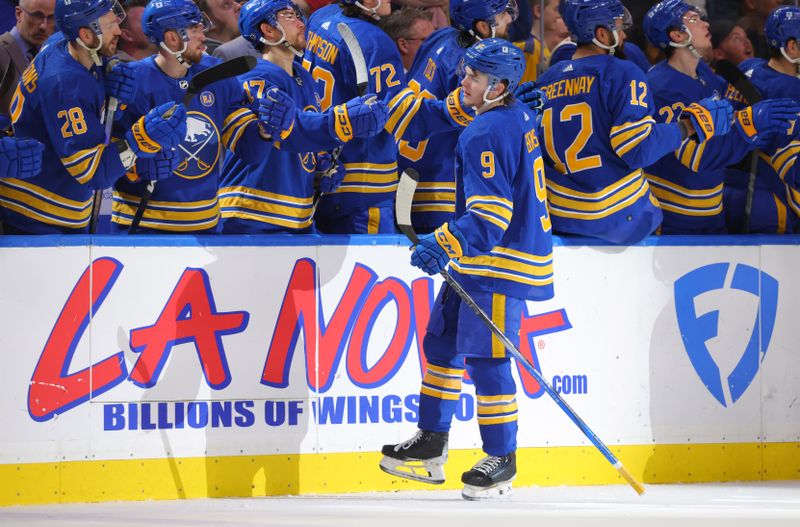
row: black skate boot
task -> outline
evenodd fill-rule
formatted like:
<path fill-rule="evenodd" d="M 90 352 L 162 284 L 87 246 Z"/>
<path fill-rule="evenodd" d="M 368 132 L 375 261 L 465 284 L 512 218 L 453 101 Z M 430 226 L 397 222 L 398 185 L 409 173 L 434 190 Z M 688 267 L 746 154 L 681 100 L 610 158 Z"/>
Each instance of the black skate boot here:
<path fill-rule="evenodd" d="M 482 459 L 469 470 L 462 475 L 462 481 L 465 485 L 462 491 L 462 497 L 468 500 L 477 500 L 490 499 L 510 496 L 512 488 L 512 482 L 516 474 L 516 457 L 514 452 L 501 457 L 493 456 L 488 456 Z"/>
<path fill-rule="evenodd" d="M 382 449 L 383 457 L 380 462 L 380 467 L 384 472 L 407 479 L 434 484 L 441 484 L 445 481 L 444 466 L 447 459 L 448 432 L 433 432 L 418 430 L 415 436 L 405 442 L 394 445 L 384 445 Z"/>

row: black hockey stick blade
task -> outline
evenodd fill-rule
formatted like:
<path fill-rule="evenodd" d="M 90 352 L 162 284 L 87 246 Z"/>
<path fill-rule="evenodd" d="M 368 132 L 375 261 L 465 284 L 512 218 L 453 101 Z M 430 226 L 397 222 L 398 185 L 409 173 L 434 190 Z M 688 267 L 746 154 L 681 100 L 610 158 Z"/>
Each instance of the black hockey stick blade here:
<path fill-rule="evenodd" d="M 716 73 L 722 77 L 737 89 L 747 101 L 749 105 L 751 105 L 761 101 L 763 98 L 759 91 L 750 81 L 747 77 L 738 67 L 728 60 L 721 60 L 716 63 Z"/>
<path fill-rule="evenodd" d="M 353 60 L 354 69 L 356 74 L 357 90 L 359 96 L 366 94 L 368 83 L 368 74 L 362 49 L 350 27 L 341 21 L 337 25 L 337 30 L 344 40 Z"/>
<path fill-rule="evenodd" d="M 413 199 L 419 180 L 419 175 L 417 171 L 411 168 L 407 168 L 401 175 L 396 193 L 395 206 L 396 221 L 401 232 L 414 244 L 418 243 L 418 238 L 412 226 L 411 217 L 410 218 Z"/>
<path fill-rule="evenodd" d="M 226 61 L 206 69 L 196 74 L 190 82 L 183 101 L 185 105 L 189 104 L 195 95 L 208 85 L 218 81 L 244 74 L 253 69 L 257 62 L 257 58 L 250 56 L 241 56 Z"/>

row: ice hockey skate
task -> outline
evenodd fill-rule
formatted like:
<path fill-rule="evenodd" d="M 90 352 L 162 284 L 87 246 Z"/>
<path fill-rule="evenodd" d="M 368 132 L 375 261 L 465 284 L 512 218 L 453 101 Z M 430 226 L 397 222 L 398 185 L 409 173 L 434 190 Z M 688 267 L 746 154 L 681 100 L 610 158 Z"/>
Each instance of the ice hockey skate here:
<path fill-rule="evenodd" d="M 469 470 L 462 475 L 462 481 L 465 485 L 462 491 L 462 498 L 469 500 L 484 500 L 510 496 L 512 489 L 512 482 L 516 475 L 516 457 L 514 452 L 504 456 L 488 456 L 482 459 Z"/>
<path fill-rule="evenodd" d="M 394 445 L 384 445 L 382 449 L 383 457 L 380 462 L 380 467 L 384 472 L 407 479 L 433 484 L 442 484 L 445 480 L 444 465 L 447 459 L 448 432 L 433 432 L 418 430 L 414 436 L 405 442 Z"/>

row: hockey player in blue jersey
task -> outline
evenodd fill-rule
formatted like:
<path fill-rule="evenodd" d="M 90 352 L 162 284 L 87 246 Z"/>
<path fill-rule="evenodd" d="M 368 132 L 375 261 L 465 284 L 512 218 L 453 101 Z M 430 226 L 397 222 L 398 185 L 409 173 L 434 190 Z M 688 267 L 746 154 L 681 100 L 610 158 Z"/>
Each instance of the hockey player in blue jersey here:
<path fill-rule="evenodd" d="M 315 80 L 322 110 L 347 102 L 358 95 L 353 59 L 337 28 L 337 23 L 345 23 L 351 30 L 362 48 L 368 76 L 367 93 L 374 94 L 382 101 L 388 101 L 405 86 L 405 75 L 400 55 L 393 41 L 377 24 L 377 20 L 391 12 L 389 0 L 341 0 L 315 11 L 309 19 L 307 34 L 308 43 L 305 52 L 303 64 Z M 398 180 L 397 148 L 393 138 L 388 132 L 382 132 L 373 137 L 351 140 L 342 148 L 339 159 L 343 164 L 346 172 L 344 180 L 335 192 L 323 196 L 316 211 L 317 228 L 323 233 L 395 233 L 393 202 Z"/>
<path fill-rule="evenodd" d="M 457 180 L 456 219 L 443 224 L 432 233 L 421 237 L 412 254 L 411 263 L 429 274 L 436 274 L 449 264 L 453 276 L 512 342 L 518 343 L 521 317 L 527 300 L 545 300 L 553 297 L 552 238 L 546 199 L 544 168 L 536 133 L 537 117 L 524 105 L 510 97 L 525 68 L 522 52 L 508 41 L 490 38 L 469 47 L 465 56 L 465 74 L 462 84 L 465 104 L 478 108 L 477 115 L 458 139 L 455 167 Z M 457 407 L 465 368 L 476 386 L 478 420 L 485 457 L 462 475 L 464 499 L 486 499 L 509 493 L 516 471 L 517 404 L 515 383 L 511 375 L 511 365 L 502 344 L 446 284 L 437 296 L 423 343 L 428 366 L 421 385 L 418 432 L 408 441 L 382 447 L 381 470 L 400 477 L 435 484 L 444 483 L 450 423 Z"/>
<path fill-rule="evenodd" d="M 505 38 L 509 24 L 516 17 L 514 0 L 493 0 L 482 2 L 467 0 L 450 0 L 451 27 L 440 28 L 425 40 L 418 51 L 414 62 L 407 74 L 408 86 L 390 101 L 390 111 L 393 116 L 387 129 L 399 138 L 405 131 L 420 106 L 417 102 L 420 98 L 445 100 L 448 95 L 459 87 L 460 80 L 457 74 L 465 49 L 479 40 L 493 36 Z M 461 129 L 454 129 L 448 132 L 437 134 L 434 139 L 426 139 L 413 144 L 404 139 L 398 142 L 398 164 L 401 172 L 408 168 L 413 168 L 421 175 L 412 210 L 412 223 L 417 233 L 428 233 L 453 218 L 455 211 L 454 151 Z"/>
<path fill-rule="evenodd" d="M 800 226 L 800 176 L 797 172 L 800 166 L 796 161 L 800 151 L 800 128 L 795 120 L 791 135 L 778 134 L 765 144 L 759 145 L 760 151 L 753 194 L 748 198 L 748 181 L 743 177 L 728 180 L 725 191 L 725 202 L 726 212 L 732 225 L 749 224 L 749 231 L 773 233 L 796 232 Z M 800 81 L 798 77 L 800 60 L 800 11 L 797 7 L 785 6 L 777 9 L 770 14 L 765 25 L 765 31 L 770 49 L 770 57 L 767 62 L 745 61 L 740 66 L 755 87 L 764 98 L 792 97 L 795 101 L 800 99 Z"/>
<path fill-rule="evenodd" d="M 733 110 L 728 102 L 707 99 L 688 106 L 676 122 L 657 124 L 653 118 L 654 104 L 644 73 L 632 63 L 614 58 L 613 54 L 621 42 L 619 35 L 627 12 L 619 0 L 564 0 L 560 7 L 563 19 L 578 46 L 573 58 L 549 69 L 536 83 L 546 95 L 541 127 L 547 176 L 549 205 L 555 231 L 596 237 L 618 244 L 636 243 L 652 233 L 661 223 L 662 213 L 641 170 L 679 147 L 684 138 L 697 135 L 699 142 L 728 132 Z"/>
<path fill-rule="evenodd" d="M 766 141 L 775 133 L 786 135 L 787 124 L 800 109 L 790 98 L 760 102 L 736 117 L 733 127 L 736 131 L 713 139 L 702 145 L 691 139 L 685 139 L 673 155 L 666 155 L 645 170 L 652 192 L 658 200 L 664 216 L 660 230 L 661 234 L 727 233 L 723 203 L 723 187 L 728 165 L 733 165 L 755 147 L 757 141 Z M 644 19 L 645 34 L 653 45 L 664 50 L 667 59 L 654 66 L 648 73 L 648 84 L 652 91 L 658 122 L 672 123 L 686 106 L 709 97 L 726 98 L 736 108 L 743 108 L 742 95 L 716 74 L 701 59 L 712 50 L 709 26 L 700 10 L 680 0 L 664 0 L 650 9 Z"/>
<path fill-rule="evenodd" d="M 145 113 L 120 132 L 120 140 L 107 145 L 103 119 L 107 94 L 101 58 L 113 55 L 120 34 L 119 23 L 124 14 L 116 0 L 57 0 L 55 9 L 56 23 L 61 36 L 52 39 L 25 71 L 12 100 L 11 112 L 16 136 L 36 139 L 44 145 L 42 168 L 38 175 L 24 180 L 12 178 L 0 180 L 0 191 L 6 232 L 22 234 L 67 233 L 88 233 L 94 190 L 107 188 L 123 175 L 135 158 L 150 158 L 163 150 L 170 150 L 176 144 L 185 120 L 179 107 L 164 116 L 174 104 Z"/>
<path fill-rule="evenodd" d="M 188 104 L 186 115 L 186 133 L 169 165 L 174 170 L 153 170 L 153 165 L 136 164 L 136 170 L 115 184 L 112 208 L 112 231 L 127 233 L 149 178 L 159 180 L 142 218 L 139 231 L 144 232 L 215 232 L 218 226 L 219 206 L 217 194 L 220 171 L 226 150 L 235 152 L 248 163 L 255 163 L 260 159 L 264 145 L 242 139 L 258 137 L 257 117 L 245 102 L 242 87 L 234 77 L 209 84 Z M 194 75 L 220 62 L 205 54 L 205 35 L 210 23 L 191 0 L 151 0 L 142 14 L 143 33 L 160 48 L 158 54 L 132 64 L 141 83 L 134 101 L 125 108 L 119 121 L 123 125 L 168 100 L 182 100 Z"/>
<path fill-rule="evenodd" d="M 314 192 L 330 193 L 336 189 L 344 176 L 344 168 L 332 158 L 330 151 L 343 143 L 335 132 L 337 112 L 350 122 L 353 137 L 364 137 L 378 133 L 385 123 L 385 106 L 365 102 L 366 96 L 321 113 L 312 75 L 293 59 L 301 56 L 306 44 L 303 17 L 290 0 L 251 0 L 241 9 L 239 23 L 242 35 L 264 54 L 254 69 L 239 78 L 245 90 L 259 104 L 263 129 L 276 141 L 266 142 L 260 138 L 241 139 L 258 141 L 264 153 L 257 164 L 247 164 L 236 154 L 229 154 L 224 162 L 219 191 L 222 233 L 238 233 L 313 232 Z"/>

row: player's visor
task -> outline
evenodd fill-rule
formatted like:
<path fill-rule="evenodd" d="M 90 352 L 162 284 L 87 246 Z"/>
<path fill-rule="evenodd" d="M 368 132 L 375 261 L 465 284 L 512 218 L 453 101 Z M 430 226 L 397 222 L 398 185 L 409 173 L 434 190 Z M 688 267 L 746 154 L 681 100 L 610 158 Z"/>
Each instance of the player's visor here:
<path fill-rule="evenodd" d="M 620 28 L 624 31 L 630 28 L 633 24 L 632 16 L 629 10 L 625 7 L 623 7 L 623 13 L 619 16 L 614 19 L 623 21 Z"/>

